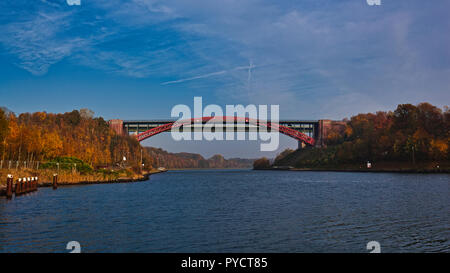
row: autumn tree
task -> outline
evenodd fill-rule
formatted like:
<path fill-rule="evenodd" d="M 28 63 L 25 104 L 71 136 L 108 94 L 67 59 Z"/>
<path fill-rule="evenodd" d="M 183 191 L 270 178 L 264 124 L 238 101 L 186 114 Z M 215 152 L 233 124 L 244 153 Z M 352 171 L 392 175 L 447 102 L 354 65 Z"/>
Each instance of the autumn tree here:
<path fill-rule="evenodd" d="M 0 108 L 0 151 L 2 154 L 2 159 L 4 159 L 6 150 L 6 139 L 9 132 L 9 126 L 8 121 L 5 114 L 4 110 Z"/>
<path fill-rule="evenodd" d="M 80 116 L 85 119 L 90 119 L 94 117 L 94 111 L 91 110 L 86 108 L 82 108 L 84 109 L 80 109 Z"/>
<path fill-rule="evenodd" d="M 450 113 L 448 107 L 444 107 L 444 111 L 428 103 L 421 103 L 416 106 L 411 104 L 401 104 L 392 112 L 381 112 L 363 114 L 359 114 L 350 118 L 342 131 L 330 129 L 327 138 L 328 148 L 323 148 L 321 153 L 313 153 L 315 158 L 300 158 L 299 164 L 309 165 L 313 160 L 318 165 L 363 162 L 368 160 L 383 161 L 430 161 L 434 160 L 449 161 L 450 133 Z"/>
<path fill-rule="evenodd" d="M 254 169 L 265 169 L 270 168 L 270 160 L 265 157 L 258 159 L 254 161 L 253 166 Z"/>
<path fill-rule="evenodd" d="M 118 135 L 110 129 L 106 121 L 102 118 L 93 118 L 93 110 L 83 109 L 61 114 L 53 114 L 44 112 L 28 113 L 21 114 L 17 117 L 11 113 L 9 117 L 0 116 L 0 126 L 7 120 L 7 129 L 2 129 L 0 137 L 4 140 L 0 147 L 4 157 L 10 160 L 47 161 L 62 157 L 75 157 L 93 166 L 106 166 L 115 165 L 123 156 L 127 157 L 129 165 L 138 168 L 141 163 L 141 145 L 134 137 Z M 142 161 L 147 167 L 151 167 L 154 162 L 147 152 L 142 151 Z"/>

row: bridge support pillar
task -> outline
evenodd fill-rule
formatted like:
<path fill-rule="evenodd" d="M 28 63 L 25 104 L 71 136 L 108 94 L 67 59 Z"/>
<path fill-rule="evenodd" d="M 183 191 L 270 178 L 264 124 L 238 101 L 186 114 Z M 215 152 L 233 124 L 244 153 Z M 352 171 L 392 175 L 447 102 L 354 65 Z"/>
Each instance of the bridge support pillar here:
<path fill-rule="evenodd" d="M 298 141 L 298 146 L 297 150 L 301 150 L 305 148 L 306 146 L 306 144 L 302 141 Z"/>
<path fill-rule="evenodd" d="M 333 131 L 343 135 L 346 127 L 347 123 L 346 121 L 341 121 L 323 120 L 319 120 L 318 127 L 318 129 L 316 141 L 316 147 L 326 147 L 326 141 L 329 134 L 329 133 Z"/>
<path fill-rule="evenodd" d="M 123 120 L 115 119 L 108 121 L 108 123 L 111 129 L 117 133 L 115 134 L 121 135 L 125 135 L 126 133 L 124 129 L 123 122 Z"/>
<path fill-rule="evenodd" d="M 328 133 L 328 132 L 331 128 L 331 125 L 332 121 L 330 120 L 319 120 L 318 132 L 316 142 L 316 147 L 326 147 L 326 140 Z"/>

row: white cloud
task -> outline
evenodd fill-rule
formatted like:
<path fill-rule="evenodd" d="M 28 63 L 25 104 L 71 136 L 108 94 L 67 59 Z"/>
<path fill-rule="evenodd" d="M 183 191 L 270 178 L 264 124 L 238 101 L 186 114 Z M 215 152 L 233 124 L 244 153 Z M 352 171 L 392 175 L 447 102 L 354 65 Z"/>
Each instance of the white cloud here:
<path fill-rule="evenodd" d="M 192 80 L 208 78 L 214 76 L 221 75 L 226 73 L 226 71 L 222 70 L 223 71 L 214 72 L 202 75 L 194 76 L 195 77 L 186 78 L 172 81 L 168 81 L 161 84 L 163 85 L 166 85 L 180 83 L 188 81 L 192 81 Z"/>
<path fill-rule="evenodd" d="M 132 77 L 154 77 L 174 88 L 184 85 L 200 92 L 215 91 L 218 98 L 244 100 L 253 103 L 274 101 L 304 116 L 317 116 L 328 101 L 356 98 L 375 106 L 388 105 L 404 102 L 405 96 L 416 99 L 423 98 L 426 91 L 430 97 L 449 100 L 450 38 L 444 34 L 450 25 L 446 12 L 449 1 L 425 5 L 424 1 L 392 2 L 375 9 L 358 1 L 337 1 L 309 0 L 300 2 L 272 2 L 260 0 L 239 1 L 151 0 L 99 0 L 91 2 L 96 19 L 77 17 L 78 23 L 72 20 L 78 14 L 61 11 L 45 12 L 0 26 L 2 34 L 0 41 L 7 49 L 18 57 L 20 66 L 35 74 L 44 74 L 50 66 L 67 57 L 80 64 Z M 109 48 L 100 46 L 103 42 L 118 44 L 127 37 L 153 30 L 154 36 L 142 36 L 136 45 Z M 247 69 L 234 70 L 235 64 L 247 62 L 252 59 L 259 67 L 253 71 L 250 85 Z M 85 24 L 91 27 L 90 34 L 71 33 L 74 25 Z M 359 109 L 356 101 L 350 108 Z M 342 111 L 336 110 L 333 115 L 339 116 Z"/>
<path fill-rule="evenodd" d="M 40 75 L 45 74 L 50 66 L 58 62 L 65 57 L 69 56 L 75 51 L 86 46 L 90 42 L 80 37 L 58 37 L 58 34 L 64 31 L 69 25 L 68 19 L 71 13 L 57 13 L 51 14 L 39 13 L 28 21 L 12 23 L 1 27 L 1 31 L 5 34 L 0 37 L 0 41 L 13 53 L 18 57 L 19 61 L 18 65 L 36 75 Z"/>
<path fill-rule="evenodd" d="M 252 63 L 248 66 L 240 66 L 227 70 L 223 70 L 215 72 L 200 75 L 194 76 L 187 78 L 180 79 L 161 83 L 161 85 L 168 85 L 173 84 L 186 82 L 195 80 L 209 78 L 215 76 L 223 75 L 234 71 L 243 70 L 247 70 L 248 72 L 248 81 L 252 80 L 251 79 L 251 70 L 257 67 L 252 64 Z"/>

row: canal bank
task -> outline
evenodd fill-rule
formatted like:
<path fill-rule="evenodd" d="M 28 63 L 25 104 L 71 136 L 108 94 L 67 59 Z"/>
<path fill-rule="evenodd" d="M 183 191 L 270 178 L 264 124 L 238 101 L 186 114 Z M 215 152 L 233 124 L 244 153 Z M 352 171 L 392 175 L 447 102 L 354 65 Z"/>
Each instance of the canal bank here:
<path fill-rule="evenodd" d="M 164 170 L 155 169 L 148 172 L 144 172 L 143 174 L 135 174 L 131 176 L 117 177 L 106 176 L 92 175 L 86 175 L 72 174 L 72 175 L 65 173 L 58 175 L 58 179 L 57 186 L 65 186 L 101 184 L 106 184 L 129 183 L 149 181 L 151 175 L 168 171 Z M 12 172 L 15 181 L 19 178 L 25 177 L 26 178 L 31 176 L 35 177 L 39 177 L 39 182 L 37 183 L 37 187 L 53 187 L 53 179 L 50 179 L 48 174 L 43 175 L 38 172 L 33 172 L 33 174 L 28 173 L 20 172 L 20 176 L 17 172 L 13 171 Z M 5 181 L 2 180 L 0 186 L 0 196 L 5 196 L 6 194 L 6 176 L 2 173 L 1 178 L 5 177 Z"/>
<path fill-rule="evenodd" d="M 422 170 L 416 169 L 337 169 L 329 168 L 331 169 L 307 168 L 291 168 L 293 169 L 288 169 L 286 170 L 293 171 L 305 171 L 328 172 L 352 172 L 375 173 L 412 173 L 421 174 L 419 173 L 428 174 L 434 174 L 432 173 L 441 174 L 446 174 L 450 173 L 450 170 L 440 169 L 426 169 Z M 282 169 L 268 169 L 271 170 L 284 170 Z"/>
<path fill-rule="evenodd" d="M 391 168 L 376 168 L 372 169 L 362 168 L 341 168 L 335 167 L 325 168 L 327 167 L 321 168 L 304 168 L 282 167 L 273 167 L 269 168 L 256 168 L 253 170 L 274 171 L 282 171 L 305 172 L 349 172 L 372 173 L 395 173 L 430 174 L 434 174 L 432 173 L 441 174 L 450 174 L 450 169 L 446 168 L 420 169 L 413 169 Z"/>
<path fill-rule="evenodd" d="M 331 172 L 351 172 L 394 173 L 421 173 L 425 174 L 440 173 L 446 174 L 450 173 L 450 161 L 432 162 L 418 162 L 414 164 L 410 162 L 379 161 L 371 162 L 359 163 L 326 164 L 316 164 L 312 165 L 304 164 L 298 164 L 295 162 L 288 162 L 289 164 L 281 164 L 287 162 L 276 162 L 269 166 L 254 166 L 254 170 L 267 170 L 290 171 L 308 171 Z"/>

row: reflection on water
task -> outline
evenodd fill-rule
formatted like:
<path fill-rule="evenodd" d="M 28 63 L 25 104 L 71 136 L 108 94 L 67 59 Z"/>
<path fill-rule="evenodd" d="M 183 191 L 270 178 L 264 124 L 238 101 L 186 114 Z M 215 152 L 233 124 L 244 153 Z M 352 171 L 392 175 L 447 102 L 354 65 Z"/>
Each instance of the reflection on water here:
<path fill-rule="evenodd" d="M 79 241 L 83 252 L 368 252 L 365 245 L 370 241 L 380 241 L 382 252 L 450 252 L 449 175 L 366 173 L 307 172 L 203 170 L 199 171 L 175 171 L 152 176 L 150 181 L 139 183 L 96 185 L 64 187 L 54 191 L 48 188 L 41 188 L 38 192 L 9 201 L 0 198 L 0 252 L 68 252 L 65 248 L 68 241 Z"/>

